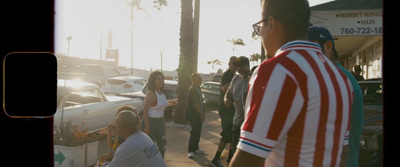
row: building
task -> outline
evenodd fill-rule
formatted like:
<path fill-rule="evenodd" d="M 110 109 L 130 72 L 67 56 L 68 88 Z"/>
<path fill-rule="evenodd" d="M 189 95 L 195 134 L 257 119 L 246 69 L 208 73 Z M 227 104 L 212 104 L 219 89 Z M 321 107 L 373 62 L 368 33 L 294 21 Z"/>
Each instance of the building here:
<path fill-rule="evenodd" d="M 331 33 L 334 38 L 336 49 L 339 55 L 340 63 L 350 71 L 353 71 L 353 67 L 356 65 L 360 65 L 362 69 L 362 74 L 365 79 L 378 78 L 382 78 L 382 71 L 383 43 L 382 39 L 383 29 L 382 23 L 383 7 L 383 0 L 336 0 L 311 7 L 311 13 L 310 22 L 315 26 L 321 26 L 327 28 Z"/>

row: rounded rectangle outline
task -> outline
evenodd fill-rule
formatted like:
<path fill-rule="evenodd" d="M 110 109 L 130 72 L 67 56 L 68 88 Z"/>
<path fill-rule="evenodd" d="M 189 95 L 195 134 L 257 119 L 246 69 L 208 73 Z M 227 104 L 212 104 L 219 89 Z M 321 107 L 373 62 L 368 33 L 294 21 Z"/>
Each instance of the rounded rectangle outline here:
<path fill-rule="evenodd" d="M 32 51 L 34 52 L 28 51 L 18 51 L 14 52 L 10 52 L 5 55 L 3 61 L 3 66 L 2 70 L 3 72 L 3 76 L 2 80 L 3 84 L 2 107 L 4 112 L 8 117 L 13 118 L 49 118 L 53 117 L 56 112 L 56 111 L 51 115 L 41 115 L 23 116 L 16 116 L 8 114 L 5 107 L 5 93 L 6 89 L 5 82 L 5 77 L 6 71 L 5 73 L 6 60 L 9 55 L 14 54 L 32 54 L 30 53 L 37 54 L 52 54 L 55 59 L 57 62 L 57 58 L 56 58 L 54 53 L 50 52 Z"/>

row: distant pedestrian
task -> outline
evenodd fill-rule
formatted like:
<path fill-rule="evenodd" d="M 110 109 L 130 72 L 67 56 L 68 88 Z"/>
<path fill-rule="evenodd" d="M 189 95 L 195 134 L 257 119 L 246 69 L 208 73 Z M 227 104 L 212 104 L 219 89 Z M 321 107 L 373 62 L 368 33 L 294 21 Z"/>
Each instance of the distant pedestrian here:
<path fill-rule="evenodd" d="M 249 74 L 248 75 L 249 81 L 251 79 L 252 75 L 254 72 L 258 67 L 259 66 L 253 66 L 251 69 Z M 247 98 L 247 91 L 246 89 L 246 93 L 243 94 L 242 105 L 243 103 L 243 110 L 245 110 L 245 105 Z"/>
<path fill-rule="evenodd" d="M 364 78 L 361 74 L 362 70 L 360 65 L 356 65 L 355 67 L 354 65 L 354 74 L 353 75 L 357 81 L 363 81 L 364 79 Z"/>
<path fill-rule="evenodd" d="M 191 128 L 189 140 L 188 145 L 188 157 L 190 158 L 194 158 L 197 156 L 194 154 L 204 154 L 205 151 L 199 149 L 199 145 L 202 127 L 202 123 L 204 122 L 205 116 L 205 110 L 203 106 L 203 102 L 202 93 L 200 87 L 202 80 L 201 76 L 196 73 L 191 75 L 191 78 L 192 84 L 188 91 L 186 117 L 190 124 Z"/>
<path fill-rule="evenodd" d="M 232 132 L 232 144 L 230 153 L 228 157 L 229 161 L 231 159 L 236 149 L 236 147 L 238 143 L 240 135 L 240 128 L 244 120 L 244 104 L 243 102 L 247 95 L 247 91 L 249 78 L 248 76 L 250 72 L 249 62 L 248 58 L 244 56 L 240 56 L 237 60 L 235 64 L 238 75 L 234 76 L 226 93 L 224 101 L 227 103 L 233 103 L 234 107 L 235 107 L 235 111 L 233 119 Z"/>
<path fill-rule="evenodd" d="M 162 156 L 163 158 L 166 150 L 166 126 L 164 118 L 164 110 L 168 104 L 163 88 L 164 88 L 164 75 L 159 71 L 155 71 L 150 74 L 148 81 L 148 91 L 147 91 L 144 103 L 144 112 L 143 116 L 144 120 L 144 132 L 152 138 L 154 142 L 156 142 Z"/>
<path fill-rule="evenodd" d="M 348 150 L 345 146 L 342 153 L 343 160 L 340 162 L 345 163 L 345 166 L 352 167 L 358 167 L 360 163 L 358 163 L 360 147 L 361 135 L 363 127 L 364 112 L 363 105 L 363 96 L 359 85 L 356 79 L 352 74 L 339 63 L 338 59 L 338 55 L 336 51 L 333 38 L 329 31 L 326 28 L 313 26 L 308 28 L 308 40 L 312 42 L 318 43 L 321 47 L 323 53 L 348 77 L 353 87 L 354 91 L 354 101 L 351 110 L 351 120 Z"/>
<path fill-rule="evenodd" d="M 346 75 L 335 66 L 322 52 L 319 45 L 306 40 L 310 16 L 310 8 L 307 0 L 262 0 L 262 20 L 253 25 L 256 34 L 261 36 L 264 49 L 268 55 L 273 57 L 262 63 L 255 71 L 249 82 L 248 94 L 245 106 L 245 120 L 241 128 L 240 140 L 235 154 L 230 165 L 234 167 L 239 166 L 338 166 L 341 160 L 340 156 L 344 145 L 348 142 L 350 112 L 353 99 L 353 88 Z"/>
<path fill-rule="evenodd" d="M 221 137 L 216 153 L 211 163 L 217 167 L 221 167 L 222 165 L 220 161 L 220 158 L 221 154 L 226 146 L 226 144 L 230 143 L 232 143 L 232 132 L 233 118 L 235 111 L 234 105 L 233 107 L 227 108 L 224 103 L 224 97 L 227 90 L 233 77 L 235 76 L 236 70 L 236 65 L 235 65 L 237 58 L 236 56 L 232 56 L 229 60 L 228 66 L 229 66 L 228 70 L 223 73 L 221 77 L 220 86 L 220 94 L 218 106 L 218 111 L 219 115 L 221 118 L 221 126 L 222 132 L 220 133 Z M 230 153 L 231 151 L 231 146 L 233 145 L 230 144 L 229 151 Z M 230 162 L 230 159 L 228 157 L 227 162 Z"/>
<path fill-rule="evenodd" d="M 114 125 L 118 135 L 122 137 L 125 141 L 118 147 L 112 160 L 106 167 L 161 167 L 166 166 L 164 161 L 157 147 L 149 136 L 139 130 L 137 126 L 137 119 L 136 114 L 129 110 L 125 110 L 120 112 L 114 121 Z"/>
<path fill-rule="evenodd" d="M 116 133 L 114 122 L 112 123 L 110 123 L 107 127 L 107 143 L 108 147 L 112 149 L 111 151 L 105 154 L 101 155 L 97 164 L 101 167 L 102 165 L 106 165 L 107 164 L 113 159 L 115 151 L 117 150 L 118 146 L 124 142 L 124 139 Z M 120 112 L 125 110 L 135 112 L 133 113 L 137 114 L 137 109 L 130 106 L 122 106 L 117 109 L 115 117 L 117 117 L 117 116 Z"/>

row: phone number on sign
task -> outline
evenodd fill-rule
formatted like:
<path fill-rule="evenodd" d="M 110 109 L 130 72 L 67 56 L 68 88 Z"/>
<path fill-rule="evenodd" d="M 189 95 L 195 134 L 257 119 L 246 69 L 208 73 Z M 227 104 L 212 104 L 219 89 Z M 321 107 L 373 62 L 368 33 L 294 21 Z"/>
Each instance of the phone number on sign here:
<path fill-rule="evenodd" d="M 383 30 L 383 28 L 381 27 L 369 28 L 371 27 L 364 27 L 360 28 L 340 28 L 341 34 L 351 35 L 354 34 L 358 35 L 359 34 L 367 34 L 365 35 L 372 34 L 382 34 Z"/>

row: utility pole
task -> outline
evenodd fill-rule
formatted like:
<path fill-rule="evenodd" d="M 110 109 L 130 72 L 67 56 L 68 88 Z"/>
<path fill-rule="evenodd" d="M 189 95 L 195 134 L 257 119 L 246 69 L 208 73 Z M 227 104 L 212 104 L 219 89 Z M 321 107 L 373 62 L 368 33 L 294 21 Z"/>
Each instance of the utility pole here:
<path fill-rule="evenodd" d="M 68 36 L 67 38 L 68 42 L 67 54 L 67 58 L 69 55 L 70 41 L 72 38 L 72 36 Z"/>
<path fill-rule="evenodd" d="M 193 73 L 197 73 L 198 63 L 198 52 L 199 34 L 199 29 L 200 5 L 200 0 L 195 0 L 194 8 L 194 12 L 193 33 L 194 33 L 193 36 Z"/>
<path fill-rule="evenodd" d="M 103 41 L 102 29 L 101 28 L 100 37 L 100 60 L 102 60 L 102 53 L 103 47 L 102 49 Z"/>
<path fill-rule="evenodd" d="M 161 64 L 161 72 L 163 72 L 163 58 L 162 51 L 160 52 Z"/>
<path fill-rule="evenodd" d="M 131 18 L 130 16 L 131 20 L 131 25 L 132 25 L 131 29 L 132 27 L 131 40 L 131 75 L 133 75 L 133 38 L 134 40 L 133 33 L 133 27 L 134 29 L 133 24 L 133 17 L 134 19 L 133 14 L 134 3 L 132 1 L 131 3 Z"/>

